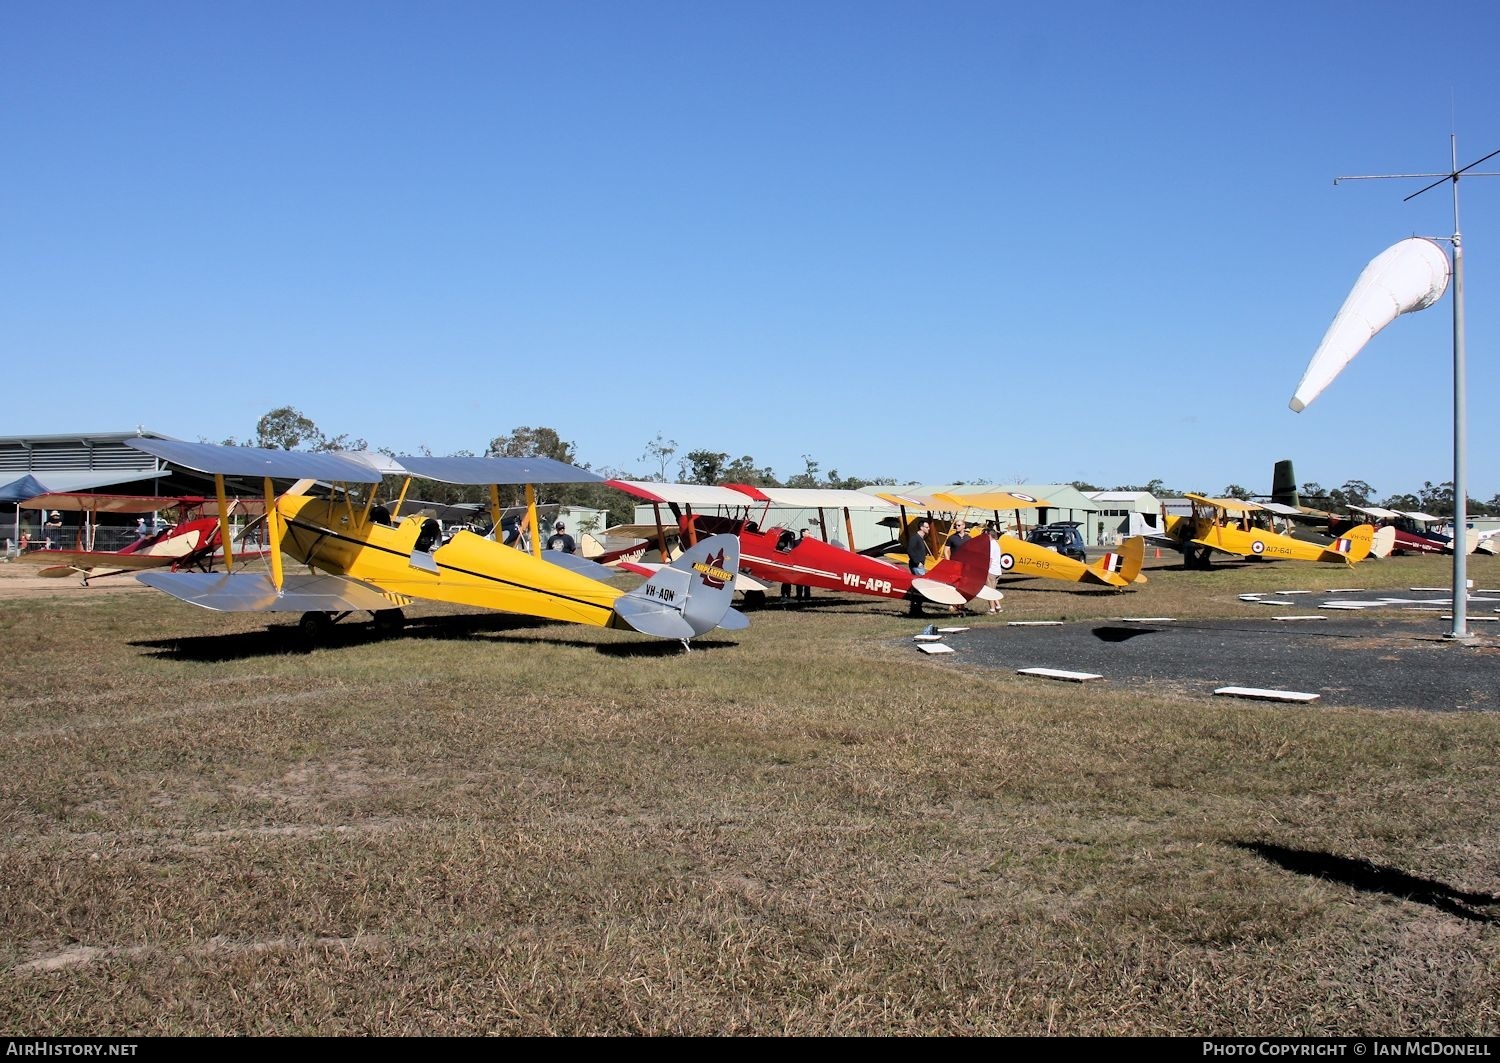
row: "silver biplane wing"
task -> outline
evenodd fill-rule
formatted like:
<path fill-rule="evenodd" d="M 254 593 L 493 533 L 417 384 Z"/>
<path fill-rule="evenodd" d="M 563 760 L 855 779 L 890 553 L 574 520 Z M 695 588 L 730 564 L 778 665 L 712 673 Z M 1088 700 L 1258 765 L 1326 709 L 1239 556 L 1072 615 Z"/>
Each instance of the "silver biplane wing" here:
<path fill-rule="evenodd" d="M 267 574 L 254 572 L 215 573 L 158 571 L 137 574 L 139 581 L 189 604 L 216 611 L 233 612 L 325 612 L 378 611 L 395 608 L 404 600 L 394 601 L 373 586 L 342 576 L 323 574 L 287 574 L 279 591 Z"/>

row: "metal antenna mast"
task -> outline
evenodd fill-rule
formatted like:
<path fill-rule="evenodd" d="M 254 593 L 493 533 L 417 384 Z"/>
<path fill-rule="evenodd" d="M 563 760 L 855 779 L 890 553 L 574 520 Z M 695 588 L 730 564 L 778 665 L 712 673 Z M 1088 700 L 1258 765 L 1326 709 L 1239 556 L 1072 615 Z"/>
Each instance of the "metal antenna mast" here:
<path fill-rule="evenodd" d="M 1365 175 L 1335 177 L 1334 184 L 1349 180 L 1421 179 L 1437 178 L 1432 183 L 1404 198 L 1406 202 L 1446 182 L 1452 185 L 1454 227 L 1452 236 L 1434 238 L 1448 241 L 1452 247 L 1454 420 L 1453 443 L 1453 488 L 1454 494 L 1452 588 L 1453 598 L 1451 639 L 1467 641 L 1471 638 L 1467 628 L 1467 567 L 1466 560 L 1467 500 L 1466 439 L 1467 435 L 1463 268 L 1462 242 L 1459 219 L 1459 176 L 1500 176 L 1500 173 L 1469 173 L 1477 166 L 1500 154 L 1499 149 L 1462 168 L 1457 167 L 1456 134 L 1450 134 L 1450 172 L 1444 173 Z"/>

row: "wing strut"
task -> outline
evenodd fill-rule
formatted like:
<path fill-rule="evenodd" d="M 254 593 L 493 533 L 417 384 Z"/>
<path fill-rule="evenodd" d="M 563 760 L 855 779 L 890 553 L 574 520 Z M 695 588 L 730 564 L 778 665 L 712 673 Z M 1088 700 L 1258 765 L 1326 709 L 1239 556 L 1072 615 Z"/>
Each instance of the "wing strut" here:
<path fill-rule="evenodd" d="M 233 561 L 229 520 L 229 511 L 223 474 L 215 474 L 214 479 L 216 495 L 219 511 L 219 528 L 220 538 L 224 555 L 224 563 L 227 571 L 233 571 Z M 212 555 L 212 550 L 210 546 L 209 557 L 209 566 L 211 569 Z"/>
<path fill-rule="evenodd" d="M 263 487 L 265 498 L 272 582 L 278 594 L 282 591 L 284 580 L 281 547 L 283 531 L 282 518 L 276 507 L 276 499 L 272 479 L 268 476 L 263 479 Z"/>
<path fill-rule="evenodd" d="M 528 518 L 532 531 L 531 547 L 533 556 L 539 559 L 541 558 L 543 535 L 538 520 L 535 486 L 528 482 L 525 487 L 528 514 Z"/>

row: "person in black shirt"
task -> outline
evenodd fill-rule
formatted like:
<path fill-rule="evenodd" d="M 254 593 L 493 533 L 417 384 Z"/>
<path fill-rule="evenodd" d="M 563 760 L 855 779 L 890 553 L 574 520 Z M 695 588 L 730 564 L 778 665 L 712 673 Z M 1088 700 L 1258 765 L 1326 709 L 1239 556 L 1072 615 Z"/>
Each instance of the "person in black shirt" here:
<path fill-rule="evenodd" d="M 926 538 L 931 528 L 931 521 L 924 518 L 919 520 L 909 538 L 907 546 L 908 563 L 909 569 L 913 576 L 924 576 L 926 571 L 926 561 L 930 554 Z M 909 606 L 908 617 L 923 617 L 922 599 L 919 593 L 914 589 L 908 592 Z"/>
<path fill-rule="evenodd" d="M 557 521 L 555 526 L 553 535 L 546 541 L 546 550 L 557 550 L 571 554 L 576 553 L 576 542 L 566 531 L 566 524 L 562 521 Z"/>

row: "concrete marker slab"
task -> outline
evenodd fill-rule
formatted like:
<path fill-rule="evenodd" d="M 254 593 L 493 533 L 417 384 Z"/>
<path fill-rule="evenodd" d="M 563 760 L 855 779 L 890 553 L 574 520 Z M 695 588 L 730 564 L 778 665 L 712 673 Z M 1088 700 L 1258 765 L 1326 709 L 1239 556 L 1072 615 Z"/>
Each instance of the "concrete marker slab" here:
<path fill-rule="evenodd" d="M 1307 614 L 1305 615 L 1282 615 L 1271 617 L 1276 621 L 1294 621 L 1317 620 L 1327 620 L 1326 616 L 1315 614 Z"/>
<path fill-rule="evenodd" d="M 923 652 L 929 654 L 936 654 L 951 653 L 955 652 L 951 647 L 941 644 L 929 644 L 920 644 L 916 647 Z"/>
<path fill-rule="evenodd" d="M 1071 671 L 1066 670 L 1038 667 L 1039 668 L 1018 669 L 1017 674 L 1070 682 L 1083 682 L 1104 678 L 1101 674 Z"/>
<path fill-rule="evenodd" d="M 1009 621 L 1006 626 L 1063 626 L 1063 621 Z"/>
<path fill-rule="evenodd" d="M 1321 695 L 1312 693 L 1261 688 L 1227 686 L 1218 688 L 1212 692 L 1217 696 L 1228 696 L 1259 700 L 1269 700 L 1305 703 L 1318 700 Z"/>

